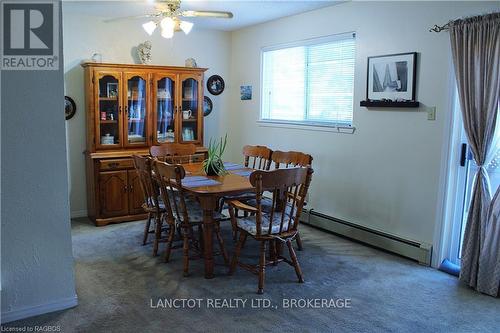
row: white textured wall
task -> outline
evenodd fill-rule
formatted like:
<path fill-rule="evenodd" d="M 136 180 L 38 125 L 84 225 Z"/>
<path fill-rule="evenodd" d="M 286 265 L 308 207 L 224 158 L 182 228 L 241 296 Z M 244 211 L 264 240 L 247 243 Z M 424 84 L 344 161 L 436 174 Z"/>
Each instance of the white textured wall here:
<path fill-rule="evenodd" d="M 9 321 L 45 312 L 57 310 L 76 305 L 70 226 L 64 116 L 62 111 L 63 89 L 63 68 L 57 71 L 2 71 L 1 76 L 1 103 L 2 117 L 1 142 L 2 164 L 1 181 L 2 185 L 1 208 L 1 252 L 2 256 L 1 279 L 2 283 L 1 304 L 2 322 Z M 58 47 L 62 56 L 62 38 Z"/>
<path fill-rule="evenodd" d="M 84 214 L 86 210 L 86 202 L 85 169 L 84 156 L 86 131 L 85 126 L 84 87 L 83 70 L 80 65 L 81 61 L 90 58 L 95 51 L 103 55 L 103 62 L 122 63 L 134 63 L 135 56 L 131 49 L 146 40 L 152 41 L 152 64 L 162 65 L 183 66 L 186 58 L 192 57 L 196 59 L 199 67 L 205 67 L 210 69 L 205 73 L 205 81 L 210 75 L 218 74 L 228 81 L 229 75 L 230 53 L 230 33 L 226 32 L 207 30 L 197 30 L 196 25 L 187 37 L 181 32 L 176 33 L 173 39 L 167 40 L 161 37 L 157 30 L 153 36 L 148 36 L 141 27 L 142 20 L 133 20 L 109 23 L 104 23 L 102 18 L 79 15 L 77 11 L 73 11 L 71 2 L 65 2 L 63 6 L 65 81 L 65 94 L 72 97 L 75 101 L 77 106 L 77 113 L 74 118 L 66 122 L 67 126 L 68 152 L 70 183 L 70 204 L 72 215 Z M 205 90 L 205 94 L 212 99 L 214 106 L 212 113 L 205 120 L 205 142 L 212 136 L 224 132 L 227 125 L 221 115 L 221 110 L 229 110 L 229 95 L 227 90 L 219 96 L 212 96 Z M 230 83 L 226 81 L 226 90 Z"/>
<path fill-rule="evenodd" d="M 264 144 L 282 150 L 300 150 L 313 155 L 314 174 L 309 207 L 329 215 L 407 238 L 433 244 L 435 225 L 440 219 L 438 211 L 440 173 L 445 130 L 449 115 L 451 60 L 447 33 L 429 33 L 428 29 L 435 24 L 443 24 L 454 18 L 489 12 L 500 7 L 499 2 L 350 2 L 262 24 L 237 31 L 232 34 L 231 96 L 230 107 L 224 111 L 232 126 L 230 133 L 232 159 L 240 158 L 243 144 Z M 258 125 L 260 90 L 259 80 L 260 66 L 260 49 L 266 46 L 352 31 L 356 31 L 356 54 L 354 108 L 354 125 L 357 129 L 354 135 L 293 129 L 262 127 Z M 366 69 L 368 56 L 418 51 L 417 97 L 423 106 L 437 106 L 437 119 L 429 122 L 424 108 L 403 110 L 389 109 L 369 110 L 358 105 L 366 96 Z M 239 101 L 239 85 L 253 85 L 253 100 Z"/>

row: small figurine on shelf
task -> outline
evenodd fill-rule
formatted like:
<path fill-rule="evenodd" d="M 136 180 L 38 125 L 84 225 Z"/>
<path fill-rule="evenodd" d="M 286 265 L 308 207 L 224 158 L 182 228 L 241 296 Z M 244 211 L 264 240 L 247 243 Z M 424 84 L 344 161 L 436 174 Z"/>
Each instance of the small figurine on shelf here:
<path fill-rule="evenodd" d="M 152 61 L 151 52 L 152 45 L 150 41 L 146 41 L 138 45 L 138 55 L 140 60 L 142 64 L 148 64 Z"/>
<path fill-rule="evenodd" d="M 91 58 L 91 61 L 94 62 L 98 63 L 102 63 L 102 56 L 101 54 L 96 52 L 95 54 L 94 52 Z"/>
<path fill-rule="evenodd" d="M 198 67 L 196 62 L 194 58 L 189 58 L 185 60 L 185 67 L 197 68 Z"/>

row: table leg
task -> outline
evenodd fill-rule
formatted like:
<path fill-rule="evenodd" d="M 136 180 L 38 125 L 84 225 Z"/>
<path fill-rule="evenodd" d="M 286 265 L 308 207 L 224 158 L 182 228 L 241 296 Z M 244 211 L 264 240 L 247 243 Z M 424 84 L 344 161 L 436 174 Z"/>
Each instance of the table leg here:
<path fill-rule="evenodd" d="M 217 198 L 210 196 L 203 196 L 199 198 L 201 206 L 203 210 L 203 232 L 204 236 L 203 242 L 204 250 L 205 272 L 205 278 L 209 279 L 213 278 L 214 265 L 213 252 L 213 226 L 214 228 L 213 214 L 217 204 Z"/>

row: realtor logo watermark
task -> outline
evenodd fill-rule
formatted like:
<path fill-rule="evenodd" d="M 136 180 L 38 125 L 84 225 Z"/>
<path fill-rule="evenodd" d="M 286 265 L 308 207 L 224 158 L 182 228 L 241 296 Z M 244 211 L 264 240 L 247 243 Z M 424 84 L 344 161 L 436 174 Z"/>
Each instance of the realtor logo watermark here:
<path fill-rule="evenodd" d="M 1 61 L 0 66 L 2 70 L 59 70 L 59 1 L 17 1 L 1 1 L 1 34 L 2 38 L 1 47 Z"/>

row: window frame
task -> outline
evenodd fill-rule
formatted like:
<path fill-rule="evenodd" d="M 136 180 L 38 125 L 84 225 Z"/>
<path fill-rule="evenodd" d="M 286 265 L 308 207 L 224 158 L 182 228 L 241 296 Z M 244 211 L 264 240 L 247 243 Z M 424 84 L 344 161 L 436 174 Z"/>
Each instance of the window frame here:
<path fill-rule="evenodd" d="M 352 121 L 350 125 L 337 122 L 309 120 L 287 120 L 267 118 L 263 118 L 263 106 L 264 86 L 263 82 L 264 76 L 264 53 L 266 52 L 296 47 L 318 45 L 345 39 L 350 36 L 356 41 L 356 32 L 353 31 L 343 33 L 324 36 L 273 45 L 262 47 L 260 51 L 260 88 L 259 111 L 259 118 L 257 122 L 262 126 L 289 127 L 286 125 L 291 125 L 291 128 L 299 128 L 303 129 L 316 128 L 325 129 L 330 128 L 339 132 L 346 133 L 346 132 L 354 133 L 355 129 L 354 124 L 354 93 L 356 65 L 356 50 L 355 48 L 354 60 L 353 87 Z M 305 100 L 306 104 L 306 109 L 303 114 L 307 116 L 309 112 L 309 108 L 307 105 L 309 91 L 307 91 Z M 308 90 L 307 74 L 305 80 L 305 89 Z"/>

